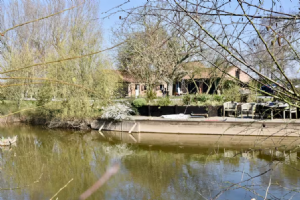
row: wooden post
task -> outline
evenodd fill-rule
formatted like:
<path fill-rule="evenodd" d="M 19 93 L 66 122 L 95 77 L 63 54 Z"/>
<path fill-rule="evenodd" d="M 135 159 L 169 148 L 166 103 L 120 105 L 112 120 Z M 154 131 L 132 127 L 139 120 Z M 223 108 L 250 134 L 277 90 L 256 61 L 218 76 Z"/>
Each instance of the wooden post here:
<path fill-rule="evenodd" d="M 151 116 L 151 108 L 149 104 L 148 107 L 148 116 Z"/>

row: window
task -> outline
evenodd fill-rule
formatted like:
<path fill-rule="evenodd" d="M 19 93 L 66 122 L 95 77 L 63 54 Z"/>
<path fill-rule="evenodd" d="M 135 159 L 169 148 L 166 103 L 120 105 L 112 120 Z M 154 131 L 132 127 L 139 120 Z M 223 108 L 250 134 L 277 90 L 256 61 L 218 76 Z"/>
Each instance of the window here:
<path fill-rule="evenodd" d="M 240 79 L 240 69 L 238 69 L 237 68 L 236 73 L 235 75 L 237 79 Z"/>
<path fill-rule="evenodd" d="M 144 86 L 144 90 L 147 90 L 147 86 L 145 84 Z"/>

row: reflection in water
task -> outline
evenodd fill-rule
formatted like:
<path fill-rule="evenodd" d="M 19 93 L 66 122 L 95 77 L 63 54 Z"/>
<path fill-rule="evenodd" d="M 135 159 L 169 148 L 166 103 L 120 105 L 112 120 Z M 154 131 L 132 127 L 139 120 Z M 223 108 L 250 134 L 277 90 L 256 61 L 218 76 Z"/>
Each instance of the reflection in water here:
<path fill-rule="evenodd" d="M 223 193 L 219 199 L 250 199 L 254 197 L 258 199 L 263 199 L 267 190 L 271 175 L 271 184 L 268 195 L 268 199 L 300 199 L 299 182 L 300 178 L 297 143 L 293 146 L 289 145 L 292 139 L 288 139 L 287 143 L 272 140 L 277 149 L 267 141 L 263 142 L 269 148 L 262 148 L 262 145 L 251 148 L 255 142 L 242 143 L 240 138 L 230 139 L 223 138 L 216 144 L 216 137 L 210 140 L 206 137 L 187 138 L 189 146 L 180 141 L 180 145 L 173 145 L 178 136 L 168 135 L 168 146 L 162 146 L 163 142 L 167 143 L 163 135 L 157 135 L 161 146 L 153 145 L 156 137 L 140 136 L 141 146 L 127 144 L 116 141 L 122 139 L 126 142 L 126 135 L 120 135 L 105 133 L 108 141 L 99 140 L 100 136 L 98 132 L 86 133 L 54 130 L 46 130 L 38 127 L 22 126 L 0 127 L 0 131 L 3 136 L 18 135 L 17 145 L 0 151 L 0 191 L 0 199 L 48 199 L 70 180 L 75 179 L 58 195 L 58 199 L 75 199 L 98 179 L 112 163 L 117 161 L 121 163 L 121 171 L 96 192 L 90 199 L 209 199 L 232 184 L 251 179 L 234 186 L 229 190 Z M 274 169 L 255 179 L 251 178 L 270 169 Z M 238 144 L 231 141 L 240 141 Z"/>

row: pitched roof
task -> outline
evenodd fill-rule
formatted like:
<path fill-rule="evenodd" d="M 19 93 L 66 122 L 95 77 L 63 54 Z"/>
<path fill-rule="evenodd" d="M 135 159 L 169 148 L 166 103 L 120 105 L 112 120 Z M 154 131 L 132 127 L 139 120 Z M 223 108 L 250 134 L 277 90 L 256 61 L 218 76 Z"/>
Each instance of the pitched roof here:
<path fill-rule="evenodd" d="M 195 79 L 208 79 L 214 77 L 221 77 L 223 73 L 223 72 L 218 69 L 213 67 L 211 68 L 205 67 L 202 63 L 197 61 L 198 62 L 193 62 L 183 63 L 182 65 L 184 70 L 188 72 L 189 73 L 182 77 L 182 79 L 186 80 L 191 79 L 192 76 Z M 115 70 L 115 71 L 121 78 L 123 82 L 134 83 L 140 83 L 144 81 L 139 81 L 135 76 L 124 70 Z M 234 66 L 228 66 L 226 70 L 227 72 L 233 68 L 237 68 Z"/>
<path fill-rule="evenodd" d="M 131 74 L 128 72 L 124 70 L 114 70 L 116 71 L 123 81 L 123 82 L 134 83 L 138 82 L 136 78 Z"/>
<path fill-rule="evenodd" d="M 207 79 L 213 77 L 220 77 L 222 74 L 223 73 L 219 70 L 215 68 L 210 68 L 206 67 L 200 62 L 187 62 L 189 63 L 184 63 L 183 67 L 187 72 L 191 72 L 191 73 L 184 76 L 183 79 L 188 80 L 186 79 L 191 79 L 192 75 L 194 79 Z"/>

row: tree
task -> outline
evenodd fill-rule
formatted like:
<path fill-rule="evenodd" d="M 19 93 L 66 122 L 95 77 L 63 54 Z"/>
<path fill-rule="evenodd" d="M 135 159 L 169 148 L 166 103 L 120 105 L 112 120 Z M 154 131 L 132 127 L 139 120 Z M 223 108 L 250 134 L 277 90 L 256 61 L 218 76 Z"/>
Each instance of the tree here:
<path fill-rule="evenodd" d="M 3 77 L 7 86 L 14 84 L 18 85 L 18 90 L 11 94 L 8 88 L 6 94 L 9 99 L 13 96 L 20 100 L 22 95 L 24 97 L 36 97 L 43 98 L 43 91 L 49 91 L 52 93 L 46 95 L 59 101 L 51 101 L 43 106 L 60 110 L 58 117 L 80 117 L 89 116 L 92 112 L 92 108 L 90 100 L 94 100 L 94 104 L 106 104 L 113 95 L 117 87 L 118 78 L 111 69 L 111 63 L 102 55 L 90 52 L 100 52 L 102 45 L 102 30 L 98 23 L 94 19 L 98 17 L 99 7 L 99 2 L 96 0 L 74 3 L 68 0 L 60 0 L 53 2 L 29 1 L 21 0 L 8 3 L 7 8 L 1 15 L 0 19 L 7 19 L 2 27 L 5 30 L 9 30 L 2 39 L 1 52 L 1 66 Z M 24 26 L 20 26 L 10 30 L 9 27 L 14 27 L 18 24 L 22 24 L 25 21 L 33 22 Z M 42 16 L 52 16 L 47 18 Z M 42 18 L 44 20 L 34 20 Z M 68 13 L 63 12 L 66 9 Z"/>
<path fill-rule="evenodd" d="M 287 38 L 291 38 L 295 33 L 299 31 L 299 27 L 291 24 L 290 20 L 272 19 L 261 19 L 259 29 L 261 36 L 267 43 L 271 52 L 277 59 L 284 73 L 288 73 L 288 69 L 292 71 L 292 73 L 297 71 L 294 67 L 295 63 L 294 54 L 290 51 L 289 47 L 288 42 L 283 39 L 283 37 Z M 253 51 L 249 54 L 250 56 L 249 62 L 256 66 L 258 71 L 266 76 L 275 80 L 284 86 L 286 84 L 282 81 L 284 78 L 282 73 L 278 73 L 273 61 L 265 47 L 263 43 L 261 43 L 259 37 L 253 38 L 250 42 L 249 48 Z"/>
<path fill-rule="evenodd" d="M 151 26 L 144 26 L 145 30 L 142 32 L 132 32 L 127 38 L 127 43 L 119 48 L 118 53 L 118 58 L 120 65 L 120 69 L 128 72 L 133 75 L 136 79 L 138 81 L 146 84 L 147 88 L 147 96 L 150 97 L 153 90 L 158 83 L 159 85 L 160 78 L 160 74 L 156 65 L 158 54 L 155 47 L 161 42 L 158 38 L 162 38 L 162 33 L 154 27 L 150 25 Z M 158 31 L 154 34 L 153 33 L 154 31 Z"/>
<path fill-rule="evenodd" d="M 184 70 L 182 66 L 183 63 L 189 60 L 189 58 L 196 54 L 194 50 L 194 46 L 187 45 L 184 37 L 181 37 L 181 33 L 172 25 L 169 25 L 164 22 L 162 18 L 155 16 L 156 14 L 150 16 L 140 17 L 144 13 L 151 12 L 147 10 L 139 10 L 139 17 L 132 16 L 131 18 L 127 19 L 128 22 L 122 25 L 122 30 L 118 29 L 115 34 L 118 35 L 121 40 L 126 40 L 126 44 L 122 47 L 119 48 L 118 55 L 118 59 L 121 69 L 124 69 L 133 75 L 137 77 L 138 80 L 142 80 L 152 89 L 159 83 L 164 82 L 168 84 L 169 95 L 173 95 L 173 86 L 174 82 L 184 76 L 186 72 Z M 193 29 L 188 24 L 187 29 Z"/>
<path fill-rule="evenodd" d="M 271 95 L 287 103 L 294 105 L 294 102 L 300 100 L 300 97 L 289 77 L 285 67 L 286 65 L 299 64 L 298 33 L 298 19 L 297 14 L 289 13 L 275 10 L 273 1 L 261 2 L 257 5 L 253 4 L 249 1 L 239 1 L 235 3 L 228 1 L 224 4 L 220 1 L 179 1 L 176 0 L 164 2 L 163 8 L 160 1 L 148 3 L 145 3 L 147 13 L 139 16 L 153 16 L 154 12 L 157 18 L 163 19 L 162 23 L 174 25 L 172 30 L 176 29 L 181 38 L 185 38 L 186 44 L 197 50 L 197 56 L 206 61 L 221 71 L 226 74 L 226 70 L 220 69 L 214 63 L 212 57 L 219 56 L 226 60 L 228 66 L 236 66 L 251 76 L 252 79 L 261 84 L 273 84 L 277 85 L 277 95 L 269 94 L 258 89 L 263 94 L 267 95 Z M 261 46 L 271 64 L 273 77 L 270 77 L 263 72 L 258 70 L 258 65 L 251 59 L 257 52 L 252 48 L 253 40 L 257 41 L 256 46 Z M 193 27 L 197 27 L 198 33 L 186 30 L 187 25 Z M 201 52 L 203 45 L 212 56 L 208 56 Z M 133 8 L 129 15 L 139 15 L 137 8 Z M 271 33 L 264 36 L 261 27 L 265 27 Z M 234 13 L 231 9 L 230 6 L 226 7 L 227 4 L 238 7 Z M 181 16 L 181 23 L 179 23 L 175 16 Z M 267 7 L 268 3 L 273 6 L 271 9 Z M 257 89 L 248 85 L 253 91 Z M 279 48 L 276 48 L 275 41 L 277 42 Z M 274 39 L 271 41 L 267 41 L 270 37 Z M 288 54 L 289 59 L 285 59 Z"/>

